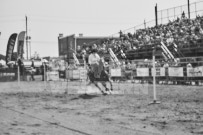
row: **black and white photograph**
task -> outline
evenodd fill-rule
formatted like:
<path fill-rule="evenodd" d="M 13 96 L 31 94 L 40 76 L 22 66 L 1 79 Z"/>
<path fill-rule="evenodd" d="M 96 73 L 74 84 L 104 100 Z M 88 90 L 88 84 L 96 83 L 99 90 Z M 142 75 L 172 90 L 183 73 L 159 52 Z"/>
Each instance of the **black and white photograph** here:
<path fill-rule="evenodd" d="M 0 0 L 0 135 L 203 135 L 203 0 L 198 0 Z"/>

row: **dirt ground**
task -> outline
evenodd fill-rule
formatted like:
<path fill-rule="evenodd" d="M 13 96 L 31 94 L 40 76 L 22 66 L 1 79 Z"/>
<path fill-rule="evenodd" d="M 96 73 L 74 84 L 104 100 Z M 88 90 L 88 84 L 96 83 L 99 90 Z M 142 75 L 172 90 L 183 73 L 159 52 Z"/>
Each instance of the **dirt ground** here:
<path fill-rule="evenodd" d="M 45 84 L 42 82 L 22 82 L 19 87 L 17 82 L 0 83 L 0 135 L 192 135 L 190 134 L 198 135 L 203 134 L 203 86 L 192 86 L 170 85 L 157 85 L 157 98 L 162 103 L 158 104 L 148 104 L 153 101 L 152 85 L 148 84 L 140 85 L 142 84 L 120 83 L 113 84 L 114 88 L 116 94 L 104 96 L 96 93 L 86 94 L 77 94 L 79 90 L 87 88 L 84 83 L 77 83 L 53 82 Z M 68 92 L 68 94 L 64 94 L 64 90 Z"/>

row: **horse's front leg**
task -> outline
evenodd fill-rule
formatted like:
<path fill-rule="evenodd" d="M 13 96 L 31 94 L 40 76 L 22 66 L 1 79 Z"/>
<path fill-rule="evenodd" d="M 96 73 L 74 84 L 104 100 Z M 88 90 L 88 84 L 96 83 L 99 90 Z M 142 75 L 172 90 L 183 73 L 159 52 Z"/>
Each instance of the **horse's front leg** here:
<path fill-rule="evenodd" d="M 101 82 L 101 83 L 105 88 L 106 91 L 110 91 L 109 90 L 107 87 L 106 82 Z"/>
<path fill-rule="evenodd" d="M 95 86 L 100 90 L 103 95 L 104 95 L 108 94 L 104 92 L 99 86 L 97 82 L 94 82 Z"/>

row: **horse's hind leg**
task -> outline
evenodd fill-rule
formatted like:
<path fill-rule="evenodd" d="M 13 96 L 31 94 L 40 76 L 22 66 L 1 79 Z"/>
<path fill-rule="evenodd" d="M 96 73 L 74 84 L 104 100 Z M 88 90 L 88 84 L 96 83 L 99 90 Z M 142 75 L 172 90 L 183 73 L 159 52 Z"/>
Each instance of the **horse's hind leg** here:
<path fill-rule="evenodd" d="M 109 88 L 107 88 L 106 82 L 101 82 L 101 83 L 105 88 L 106 91 L 109 91 Z"/>
<path fill-rule="evenodd" d="M 111 91 L 113 91 L 113 85 L 111 80 L 109 80 L 110 85 L 111 87 Z"/>

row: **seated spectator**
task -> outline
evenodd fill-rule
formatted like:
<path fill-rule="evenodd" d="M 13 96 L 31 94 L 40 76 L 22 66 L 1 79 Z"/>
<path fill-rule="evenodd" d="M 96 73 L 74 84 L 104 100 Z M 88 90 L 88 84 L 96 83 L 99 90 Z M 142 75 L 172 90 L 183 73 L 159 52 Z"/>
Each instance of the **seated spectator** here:
<path fill-rule="evenodd" d="M 191 63 L 189 63 L 188 62 L 187 67 L 192 67 Z"/>
<path fill-rule="evenodd" d="M 130 70 L 131 68 L 132 70 L 131 63 L 131 62 L 127 62 L 126 69 Z"/>
<path fill-rule="evenodd" d="M 165 68 L 169 67 L 169 66 L 168 62 L 164 62 L 166 63 L 162 66 Z"/>
<path fill-rule="evenodd" d="M 160 44 L 160 42 L 165 42 L 163 43 L 170 47 L 174 42 L 178 47 L 177 48 L 187 47 L 196 45 L 202 38 L 203 40 L 203 17 L 197 16 L 197 18 L 192 20 L 193 19 L 187 19 L 184 12 L 183 12 L 180 18 L 178 16 L 176 20 L 170 21 L 166 24 L 162 24 L 154 27 L 144 29 L 140 29 L 136 30 L 136 32 L 132 34 L 130 33 L 124 34 L 121 30 L 119 33 L 120 38 L 118 39 L 109 39 L 105 41 L 101 44 L 96 45 L 97 49 L 98 48 L 99 52 L 103 53 L 103 52 L 107 53 L 108 48 L 112 48 L 112 49 L 116 56 L 119 56 L 119 58 L 126 59 L 125 55 L 128 51 L 133 49 L 138 51 L 148 46 L 149 48 L 154 46 Z M 94 44 L 93 47 L 95 46 Z"/>

